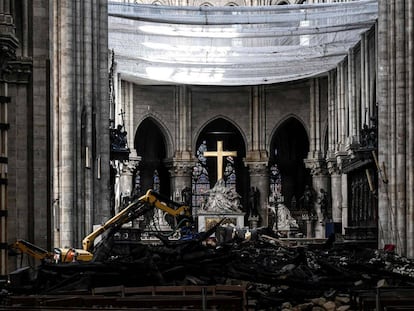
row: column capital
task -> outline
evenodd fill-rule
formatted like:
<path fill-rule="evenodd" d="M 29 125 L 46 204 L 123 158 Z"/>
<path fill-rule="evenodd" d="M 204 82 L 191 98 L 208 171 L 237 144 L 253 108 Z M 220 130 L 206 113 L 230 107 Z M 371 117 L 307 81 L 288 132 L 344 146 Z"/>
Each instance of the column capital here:
<path fill-rule="evenodd" d="M 305 167 L 311 170 L 311 174 L 312 176 L 321 175 L 328 175 L 328 172 L 325 159 L 319 158 L 306 158 L 308 159 L 304 159 L 304 161 Z"/>
<path fill-rule="evenodd" d="M 336 157 L 332 157 L 334 158 L 329 158 L 326 160 L 327 164 L 327 168 L 330 175 L 339 175 L 343 172 L 341 172 L 341 167 L 339 163 L 338 162 Z"/>
<path fill-rule="evenodd" d="M 167 166 L 172 177 L 177 176 L 191 176 L 193 169 L 193 168 L 196 164 L 196 160 L 184 160 L 173 158 L 174 159 L 167 160 L 163 163 Z"/>
<path fill-rule="evenodd" d="M 268 162 L 260 161 L 247 161 L 245 160 L 244 162 L 247 167 L 248 167 L 250 174 L 250 175 L 263 176 L 267 176 L 269 175 L 268 168 Z"/>
<path fill-rule="evenodd" d="M 244 160 L 247 166 L 248 163 L 260 163 L 262 162 L 267 164 L 269 160 L 269 158 L 266 150 L 253 150 L 247 152 L 246 157 Z"/>
<path fill-rule="evenodd" d="M 20 57 L 16 59 L 8 62 L 6 67 L 3 71 L 3 76 L 2 78 L 6 81 L 10 83 L 29 83 L 32 72 L 32 59 L 26 57 L 24 58 Z"/>
<path fill-rule="evenodd" d="M 126 160 L 122 162 L 122 172 L 125 173 L 129 173 L 133 174 L 137 169 L 140 163 L 141 159 L 140 155 L 136 157 L 130 157 L 129 160 Z"/>

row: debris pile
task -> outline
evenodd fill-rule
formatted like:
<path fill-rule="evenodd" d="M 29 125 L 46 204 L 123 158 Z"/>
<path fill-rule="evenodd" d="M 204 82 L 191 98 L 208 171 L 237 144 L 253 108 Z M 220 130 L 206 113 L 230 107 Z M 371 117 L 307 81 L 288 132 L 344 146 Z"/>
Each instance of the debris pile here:
<path fill-rule="evenodd" d="M 265 230 L 256 232 L 249 241 L 235 238 L 228 242 L 219 244 L 211 240 L 201 239 L 185 241 L 166 241 L 161 245 L 132 244 L 120 247 L 115 243 L 105 252 L 109 255 L 104 260 L 87 263 L 53 264 L 45 264 L 39 267 L 37 275 L 32 284 L 31 293 L 50 294 L 90 291 L 94 287 L 115 286 L 184 285 L 241 284 L 246 285 L 248 301 L 259 309 L 280 310 L 335 310 L 344 311 L 350 308 L 350 296 L 352 291 L 377 288 L 379 284 L 391 286 L 414 286 L 414 261 L 386 251 L 367 249 L 340 243 L 299 246 L 288 246 Z M 24 290 L 28 292 L 27 283 Z M 11 290 L 18 291 L 17 287 Z"/>

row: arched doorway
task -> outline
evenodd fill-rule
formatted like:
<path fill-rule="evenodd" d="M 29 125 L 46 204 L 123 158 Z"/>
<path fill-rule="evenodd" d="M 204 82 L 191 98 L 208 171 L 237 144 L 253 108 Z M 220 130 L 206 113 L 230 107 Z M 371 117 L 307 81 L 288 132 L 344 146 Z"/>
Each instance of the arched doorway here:
<path fill-rule="evenodd" d="M 307 134 L 302 124 L 295 117 L 290 117 L 279 126 L 274 135 L 271 142 L 270 157 L 270 167 L 277 165 L 280 175 L 281 191 L 283 202 L 293 213 L 300 208 L 300 200 L 304 192 L 306 185 L 311 186 L 312 182 L 311 176 L 309 171 L 305 166 L 304 161 L 309 151 L 309 142 Z"/>
<path fill-rule="evenodd" d="M 134 147 L 136 150 L 138 156 L 141 156 L 141 161 L 137 173 L 140 176 L 136 176 L 135 180 L 139 179 L 141 194 L 146 192 L 149 189 L 153 189 L 168 197 L 170 196 L 170 183 L 168 171 L 163 162 L 166 157 L 166 141 L 165 137 L 158 126 L 153 119 L 147 117 L 139 126 L 136 132 L 134 143 Z"/>
<path fill-rule="evenodd" d="M 242 136 L 239 130 L 230 122 L 222 118 L 218 118 L 207 124 L 200 133 L 196 142 L 196 152 L 204 142 L 208 151 L 217 151 L 217 141 L 223 141 L 223 150 L 228 151 L 237 151 L 237 156 L 223 159 L 223 178 L 226 179 L 226 184 L 232 184 L 235 188 L 236 192 L 242 197 L 241 202 L 243 207 L 247 206 L 247 196 L 249 187 L 248 172 L 243 163 L 243 159 L 246 154 L 245 144 Z M 214 186 L 217 181 L 217 157 L 207 157 L 205 163 L 205 167 L 209 177 L 201 181 L 209 184 L 199 185 L 205 189 L 214 187 Z M 203 199 L 200 195 L 197 200 L 197 194 L 200 193 L 199 189 L 194 189 L 195 177 L 193 173 L 193 207 L 198 208 Z M 233 168 L 234 174 L 227 174 L 225 170 L 229 167 Z M 197 157 L 197 151 L 195 156 Z"/>

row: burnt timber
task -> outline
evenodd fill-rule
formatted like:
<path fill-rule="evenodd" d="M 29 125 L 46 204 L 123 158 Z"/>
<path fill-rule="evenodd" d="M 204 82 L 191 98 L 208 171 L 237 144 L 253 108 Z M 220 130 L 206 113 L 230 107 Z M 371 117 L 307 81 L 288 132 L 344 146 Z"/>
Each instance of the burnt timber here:
<path fill-rule="evenodd" d="M 163 245 L 132 244 L 127 252 L 121 252 L 113 245 L 110 256 L 100 262 L 61 264 L 42 264 L 36 271 L 36 277 L 29 282 L 18 282 L 20 276 L 16 275 L 10 287 L 3 290 L 0 310 L 56 310 L 63 304 L 73 306 L 80 310 L 89 310 L 98 307 L 114 310 L 123 309 L 156 308 L 160 310 L 207 310 L 211 309 L 220 310 L 282 310 L 282 306 L 288 302 L 291 307 L 283 309 L 294 310 L 294 306 L 300 305 L 306 310 L 312 310 L 319 304 L 333 303 L 345 295 L 349 298 L 349 310 L 371 310 L 372 305 L 382 301 L 382 306 L 414 305 L 410 293 L 414 293 L 414 262 L 389 251 L 362 248 L 338 242 L 328 241 L 323 244 L 310 244 L 301 246 L 287 245 L 277 238 L 270 236 L 267 229 L 252 235 L 252 240 L 234 239 L 220 245 L 199 240 L 167 242 Z"/>

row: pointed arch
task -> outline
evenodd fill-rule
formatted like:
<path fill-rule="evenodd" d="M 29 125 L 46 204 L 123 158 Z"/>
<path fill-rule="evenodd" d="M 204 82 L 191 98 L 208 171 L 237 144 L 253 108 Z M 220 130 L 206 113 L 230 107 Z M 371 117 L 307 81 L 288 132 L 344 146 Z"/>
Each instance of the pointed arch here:
<path fill-rule="evenodd" d="M 158 192 L 168 196 L 170 195 L 170 181 L 168 169 L 165 165 L 165 160 L 168 156 L 167 151 L 167 138 L 159 123 L 153 117 L 146 117 L 137 127 L 134 139 L 134 148 L 139 156 L 141 157 L 140 165 L 136 173 L 135 179 L 139 176 L 140 183 L 139 187 L 142 193 L 149 189 L 153 189 L 156 187 Z"/>
<path fill-rule="evenodd" d="M 242 198 L 241 202 L 243 206 L 247 206 L 244 202 L 247 198 L 249 184 L 248 171 L 244 164 L 243 159 L 246 155 L 246 146 L 245 137 L 239 127 L 231 120 L 223 116 L 216 116 L 208 121 L 199 128 L 194 139 L 194 150 L 197 151 L 201 145 L 207 145 L 207 151 L 217 151 L 217 141 L 223 141 L 223 149 L 226 151 L 237 151 L 237 156 L 223 159 L 223 178 L 228 186 L 233 187 Z M 200 169 L 207 172 L 209 187 L 212 188 L 217 181 L 217 159 L 209 157 L 203 160 L 199 159 L 203 164 L 195 168 L 197 173 Z M 199 187 L 193 175 L 193 193 L 196 196 L 201 195 L 195 187 Z M 194 156 L 198 156 L 196 151 Z"/>
<path fill-rule="evenodd" d="M 293 115 L 290 115 L 279 122 L 271 136 L 269 151 L 269 162 L 270 166 L 276 164 L 280 172 L 282 183 L 281 190 L 285 205 L 294 211 L 300 209 L 300 199 L 305 189 L 306 185 L 312 185 L 310 171 L 306 168 L 303 160 L 306 158 L 309 151 L 309 136 L 303 123 L 299 118 Z"/>
<path fill-rule="evenodd" d="M 277 131 L 286 121 L 290 119 L 294 119 L 301 124 L 306 133 L 308 141 L 310 140 L 309 130 L 308 129 L 305 122 L 298 116 L 296 114 L 290 113 L 281 118 L 274 126 L 270 134 L 270 138 L 271 138 L 268 142 L 268 150 L 271 151 L 270 146 L 271 148 L 272 139 Z M 272 152 L 269 152 L 269 156 L 271 153 Z"/>
<path fill-rule="evenodd" d="M 202 132 L 207 126 L 213 122 L 216 122 L 222 119 L 222 120 L 227 122 L 231 124 L 240 134 L 242 138 L 244 146 L 248 146 L 247 142 L 247 138 L 243 130 L 231 119 L 223 115 L 218 115 L 212 118 L 211 118 L 204 123 L 200 125 L 200 127 L 196 130 L 194 135 L 193 138 L 192 147 L 193 145 L 193 150 L 197 150 L 198 144 L 197 146 L 197 141 L 200 136 Z"/>
<path fill-rule="evenodd" d="M 172 135 L 167 126 L 156 114 L 150 113 L 152 114 L 147 114 L 142 117 L 138 122 L 135 130 L 134 141 L 134 148 L 136 151 L 135 142 L 136 144 L 137 134 L 138 130 L 140 126 L 145 120 L 149 120 L 153 122 L 161 132 L 162 133 L 165 140 L 166 152 L 166 158 L 170 158 L 173 156 L 175 148 L 174 143 L 174 141 Z"/>

